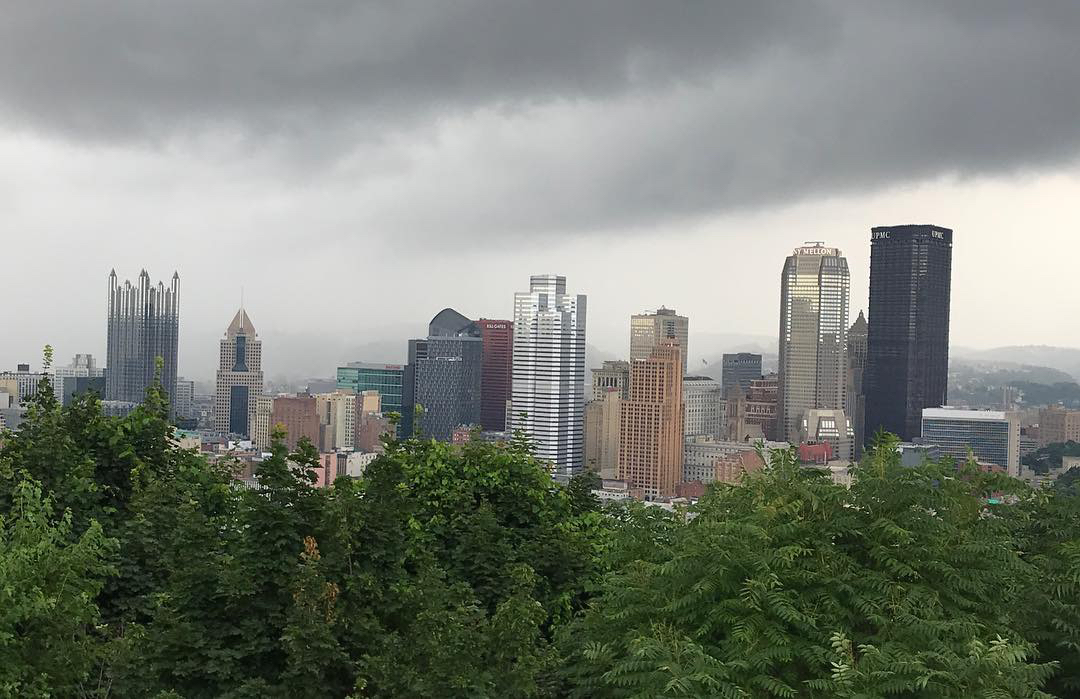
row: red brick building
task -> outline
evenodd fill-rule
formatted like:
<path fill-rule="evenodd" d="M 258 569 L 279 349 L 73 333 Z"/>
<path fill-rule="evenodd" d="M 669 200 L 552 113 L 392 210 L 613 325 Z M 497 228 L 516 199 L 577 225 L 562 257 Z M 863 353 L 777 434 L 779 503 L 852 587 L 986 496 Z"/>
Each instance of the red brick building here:
<path fill-rule="evenodd" d="M 505 422 L 507 402 L 510 398 L 512 385 L 511 371 L 512 367 L 513 322 L 509 320 L 480 319 L 476 322 L 480 326 L 483 352 L 481 386 L 481 403 L 480 418 L 483 429 L 489 431 L 504 431 L 506 427 Z"/>

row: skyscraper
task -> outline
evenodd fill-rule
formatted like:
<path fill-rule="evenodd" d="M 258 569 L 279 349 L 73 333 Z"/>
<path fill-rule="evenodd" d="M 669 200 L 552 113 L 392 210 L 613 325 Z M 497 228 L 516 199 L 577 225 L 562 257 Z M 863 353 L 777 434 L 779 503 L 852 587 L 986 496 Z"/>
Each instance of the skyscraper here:
<path fill-rule="evenodd" d="M 586 296 L 567 294 L 565 276 L 535 275 L 530 278 L 530 291 L 516 293 L 514 299 L 514 333 L 513 340 L 511 429 L 520 429 L 531 438 L 537 458 L 552 462 L 555 469 L 563 472 L 579 470 L 583 464 L 584 393 L 585 357 Z"/>
<path fill-rule="evenodd" d="M 848 330 L 846 396 L 844 409 L 848 416 L 855 436 L 853 456 L 856 460 L 861 457 L 865 440 L 865 403 L 864 380 L 868 343 L 868 326 L 864 315 L 861 310 L 856 320 Z"/>
<path fill-rule="evenodd" d="M 839 249 L 826 247 L 820 242 L 812 242 L 796 249 L 786 260 L 781 277 L 781 300 L 779 348 L 778 438 L 798 444 L 805 413 L 813 409 L 843 409 L 845 395 L 846 353 L 850 277 L 847 262 Z"/>
<path fill-rule="evenodd" d="M 245 310 L 240 308 L 232 320 L 219 344 L 219 368 L 217 372 L 214 413 L 216 430 L 220 432 L 249 436 L 253 435 L 258 396 L 264 392 L 264 380 L 261 364 L 261 342 Z"/>
<path fill-rule="evenodd" d="M 585 467 L 599 474 L 601 478 L 612 479 L 617 478 L 620 435 L 620 421 L 623 398 L 618 389 L 613 388 L 607 390 L 602 397 L 595 398 L 586 404 L 585 413 Z"/>
<path fill-rule="evenodd" d="M 726 353 L 722 355 L 722 392 L 725 397 L 729 395 L 733 388 L 737 386 L 745 393 L 749 390 L 750 382 L 762 377 L 762 355 L 751 353 L 742 352 L 738 353 Z"/>
<path fill-rule="evenodd" d="M 630 361 L 649 359 L 653 349 L 670 337 L 679 344 L 683 369 L 686 370 L 688 341 L 688 317 L 677 315 L 675 310 L 662 307 L 653 313 L 638 314 L 631 316 L 630 337 Z"/>
<path fill-rule="evenodd" d="M 864 384 L 866 399 L 865 439 L 869 439 L 881 427 L 906 441 L 919 435 L 923 408 L 943 406 L 947 403 L 949 323 L 951 282 L 952 230 L 932 225 L 904 225 L 871 228 L 870 291 L 867 360 Z"/>
<path fill-rule="evenodd" d="M 455 428 L 479 424 L 481 415 L 481 399 L 483 360 L 483 347 L 482 332 L 476 323 L 454 310 L 447 308 L 438 313 L 429 324 L 427 339 L 409 340 L 409 359 L 407 375 L 412 379 L 413 404 L 424 407 L 419 429 L 423 435 L 441 441 L 450 441 Z M 410 406 L 406 405 L 404 410 L 411 411 Z"/>
<path fill-rule="evenodd" d="M 114 269 L 108 277 L 108 298 L 106 400 L 128 403 L 139 403 L 144 399 L 146 390 L 153 382 L 158 356 L 164 361 L 160 380 L 171 401 L 174 399 L 177 371 L 180 278 L 175 271 L 168 289 L 160 282 L 154 287 L 146 270 L 141 271 L 136 286 L 127 280 L 120 286 Z"/>
<path fill-rule="evenodd" d="M 648 496 L 673 496 L 676 483 L 682 479 L 683 465 L 683 369 L 680 348 L 675 340 L 668 339 L 660 342 L 648 359 L 631 361 L 630 398 L 622 404 L 620 428 L 619 467 L 619 478 L 644 489 Z"/>
<path fill-rule="evenodd" d="M 483 363 L 481 383 L 481 396 L 480 423 L 485 431 L 505 431 L 507 406 L 510 399 L 512 378 L 511 373 L 512 359 L 513 322 L 509 320 L 480 319 L 476 322 L 480 329 L 483 348 Z"/>

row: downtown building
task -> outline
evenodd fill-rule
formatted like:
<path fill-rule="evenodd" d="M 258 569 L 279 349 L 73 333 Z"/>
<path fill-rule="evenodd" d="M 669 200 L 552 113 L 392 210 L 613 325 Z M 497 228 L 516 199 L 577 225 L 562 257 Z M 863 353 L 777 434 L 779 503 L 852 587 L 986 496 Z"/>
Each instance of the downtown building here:
<path fill-rule="evenodd" d="M 475 321 L 481 333 L 482 345 L 482 356 L 480 423 L 484 430 L 501 432 L 506 430 L 507 412 L 511 397 L 512 371 L 513 322 L 509 320 L 482 319 Z"/>
<path fill-rule="evenodd" d="M 786 260 L 781 277 L 781 297 L 779 347 L 778 439 L 797 444 L 801 436 L 804 419 L 808 411 L 815 409 L 844 409 L 847 366 L 847 343 L 850 276 L 847 261 L 839 249 L 825 246 L 821 243 L 809 243 L 796 249 Z"/>
<path fill-rule="evenodd" d="M 79 395 L 89 392 L 95 392 L 101 399 L 105 394 L 105 371 L 103 367 L 98 367 L 95 358 L 90 354 L 80 354 L 75 355 L 71 363 L 65 367 L 58 367 L 54 368 L 53 382 L 54 396 L 63 405 L 69 405 Z"/>
<path fill-rule="evenodd" d="M 686 371 L 688 344 L 688 318 L 677 314 L 675 310 L 662 307 L 653 313 L 631 315 L 630 334 L 630 360 L 646 360 L 652 356 L 652 351 L 664 341 L 670 338 L 674 339 L 679 345 L 683 370 Z"/>
<path fill-rule="evenodd" d="M 402 365 L 359 362 L 352 362 L 343 367 L 338 367 L 336 374 L 336 390 L 349 391 L 359 396 L 367 391 L 378 392 L 382 414 L 396 413 L 400 415 L 397 431 L 398 436 L 403 437 L 411 435 L 412 418 L 412 388 L 405 390 L 406 383 L 405 379 L 406 367 Z M 404 402 L 407 398 L 410 402 L 408 404 L 409 415 L 405 415 Z"/>
<path fill-rule="evenodd" d="M 870 439 L 877 430 L 883 429 L 909 441 L 920 434 L 923 409 L 947 404 L 952 245 L 953 232 L 949 229 L 931 225 L 904 225 L 871 228 L 870 289 L 867 350 L 864 387 L 866 401 L 864 439 Z"/>
<path fill-rule="evenodd" d="M 751 381 L 762 377 L 762 355 L 753 353 L 739 352 L 741 353 L 726 353 L 722 355 L 722 390 L 725 397 L 731 394 L 736 387 L 745 393 L 749 391 Z"/>
<path fill-rule="evenodd" d="M 643 488 L 646 495 L 652 498 L 674 496 L 676 484 L 683 480 L 684 421 L 682 352 L 676 340 L 662 340 L 647 359 L 631 361 L 630 390 L 629 399 L 623 403 L 620 421 L 620 444 L 618 458 L 618 477 L 634 486 Z"/>
<path fill-rule="evenodd" d="M 153 285 L 147 272 L 142 269 L 136 284 L 126 281 L 120 286 L 114 269 L 108 277 L 107 353 L 105 400 L 113 403 L 120 412 L 143 401 L 148 387 L 152 385 L 155 378 L 157 359 L 162 359 L 161 383 L 171 403 L 175 400 L 177 372 L 180 280 L 174 271 L 169 288 L 160 283 Z"/>
<path fill-rule="evenodd" d="M 848 331 L 847 360 L 847 371 L 844 410 L 850 420 L 854 435 L 853 459 L 858 460 L 861 456 L 868 437 L 865 433 L 865 403 L 864 382 L 868 345 L 868 326 L 864 314 L 860 311 L 859 315 Z"/>
<path fill-rule="evenodd" d="M 959 464 L 965 463 L 971 455 L 981 467 L 994 466 L 1014 477 L 1020 477 L 1020 420 L 1015 412 L 958 409 L 949 407 L 923 408 L 921 419 L 921 444 L 938 446 L 944 454 L 950 456 Z"/>
<path fill-rule="evenodd" d="M 530 278 L 530 291 L 515 293 L 510 429 L 522 431 L 531 440 L 536 458 L 550 463 L 558 473 L 573 473 L 584 466 L 584 440 L 586 296 L 567 294 L 565 277 L 554 275 L 535 275 Z"/>
<path fill-rule="evenodd" d="M 723 396 L 722 384 L 709 377 L 703 376 L 684 376 L 683 381 L 684 423 L 684 437 L 707 436 L 717 439 L 722 439 L 726 433 L 725 412 L 725 403 Z"/>
<path fill-rule="evenodd" d="M 403 421 L 410 424 L 414 411 L 412 406 L 420 407 L 418 423 L 410 425 L 415 433 L 449 443 L 457 427 L 480 425 L 483 364 L 483 341 L 481 328 L 473 321 L 454 310 L 447 308 L 439 312 L 429 323 L 427 339 L 410 340 L 408 346 L 408 361 L 405 377 L 405 415 Z"/>
<path fill-rule="evenodd" d="M 215 429 L 218 433 L 241 435 L 249 438 L 253 435 L 257 408 L 257 398 L 264 393 L 264 378 L 261 363 L 261 342 L 245 310 L 240 308 L 226 329 L 225 336 L 219 341 L 219 367 L 216 377 L 214 412 Z"/>

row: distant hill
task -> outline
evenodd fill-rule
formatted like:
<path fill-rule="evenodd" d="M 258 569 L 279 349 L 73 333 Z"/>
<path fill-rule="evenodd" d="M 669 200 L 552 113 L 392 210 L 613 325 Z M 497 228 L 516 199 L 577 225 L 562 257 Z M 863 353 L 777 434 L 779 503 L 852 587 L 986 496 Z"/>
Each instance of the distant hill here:
<path fill-rule="evenodd" d="M 1080 382 L 1080 349 L 1039 345 L 1010 346 L 981 350 L 958 347 L 951 348 L 951 358 L 973 361 L 1006 362 L 1016 364 L 1051 368 L 1068 374 L 1071 380 Z"/>
<path fill-rule="evenodd" d="M 1021 397 L 1020 404 L 1033 407 L 1050 404 L 1062 403 L 1070 407 L 1080 407 L 1080 387 L 1070 374 L 1052 367 L 1021 364 L 1010 361 L 960 358 L 953 358 L 950 364 L 949 389 L 949 402 L 953 405 L 977 408 L 1002 408 L 1004 387 L 1011 386 L 1020 390 Z"/>

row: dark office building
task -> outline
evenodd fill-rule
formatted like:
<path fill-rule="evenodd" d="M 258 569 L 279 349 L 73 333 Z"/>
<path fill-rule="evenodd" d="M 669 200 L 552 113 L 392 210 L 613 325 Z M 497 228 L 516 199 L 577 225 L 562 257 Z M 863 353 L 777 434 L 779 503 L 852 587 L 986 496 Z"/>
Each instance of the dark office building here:
<path fill-rule="evenodd" d="M 751 381 L 762 378 L 762 358 L 761 354 L 743 353 L 724 353 L 722 360 L 722 393 L 726 397 L 734 386 L 738 385 L 744 393 L 749 391 Z"/>
<path fill-rule="evenodd" d="M 179 299 L 179 277 L 175 272 L 168 288 L 161 282 L 152 286 L 148 273 L 143 269 L 135 286 L 128 280 L 121 287 L 114 270 L 110 273 L 108 281 L 107 363 L 105 400 L 132 403 L 142 403 L 147 388 L 154 380 L 157 357 L 163 358 L 161 383 L 175 406 L 177 370 Z"/>
<path fill-rule="evenodd" d="M 444 309 L 429 323 L 428 338 L 409 340 L 409 361 L 405 378 L 412 388 L 412 404 L 422 406 L 423 412 L 419 424 L 413 425 L 423 436 L 449 442 L 456 427 L 464 425 L 480 425 L 483 345 L 481 329 L 475 322 L 451 309 Z"/>
<path fill-rule="evenodd" d="M 864 381 L 866 401 L 865 437 L 868 442 L 879 428 L 895 433 L 905 442 L 921 435 L 922 408 L 943 406 L 947 402 L 948 356 L 952 248 L 952 230 L 932 225 L 903 225 L 872 228 L 867 360 Z"/>
<path fill-rule="evenodd" d="M 844 409 L 850 421 L 855 434 L 854 457 L 857 459 L 861 458 L 865 441 L 865 404 L 864 381 L 868 342 L 868 325 L 864 315 L 861 311 L 848 332 L 846 392 Z"/>
<path fill-rule="evenodd" d="M 481 332 L 483 352 L 480 423 L 485 431 L 505 431 L 506 407 L 511 395 L 512 377 L 512 354 L 513 322 L 509 320 L 479 319 L 477 323 Z"/>

